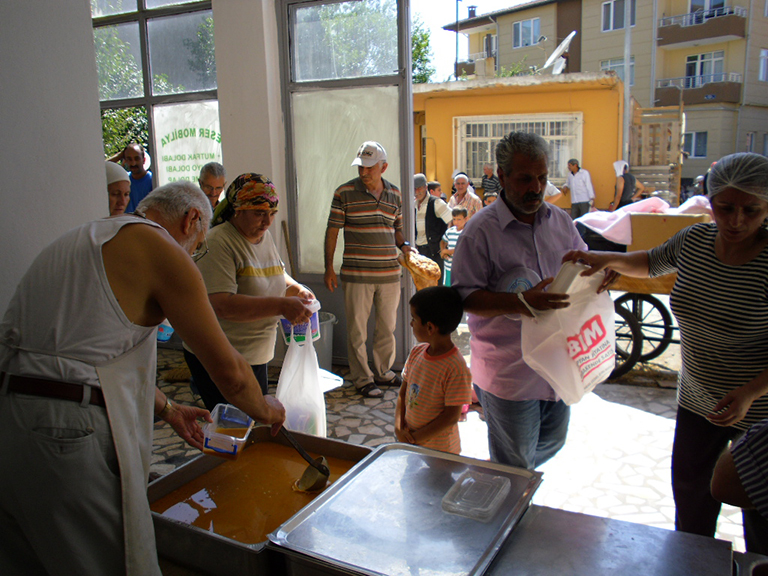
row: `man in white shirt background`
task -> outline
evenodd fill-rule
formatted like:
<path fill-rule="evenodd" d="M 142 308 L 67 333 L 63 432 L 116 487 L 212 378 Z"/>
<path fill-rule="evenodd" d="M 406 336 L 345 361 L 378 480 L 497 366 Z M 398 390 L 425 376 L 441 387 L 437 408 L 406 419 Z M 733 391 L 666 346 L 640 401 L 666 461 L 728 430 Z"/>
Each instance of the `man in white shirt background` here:
<path fill-rule="evenodd" d="M 594 205 L 595 194 L 590 175 L 587 170 L 579 166 L 578 159 L 573 158 L 568 161 L 569 174 L 567 178 L 566 183 L 562 190 L 564 194 L 571 193 L 571 217 L 575 219 L 589 212 Z"/>

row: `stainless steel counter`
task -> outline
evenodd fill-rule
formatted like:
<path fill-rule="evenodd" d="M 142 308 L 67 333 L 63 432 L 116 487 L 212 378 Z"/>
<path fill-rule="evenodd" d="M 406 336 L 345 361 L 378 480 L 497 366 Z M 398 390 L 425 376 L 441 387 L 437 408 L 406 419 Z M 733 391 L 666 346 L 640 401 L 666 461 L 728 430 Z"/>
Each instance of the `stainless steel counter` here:
<path fill-rule="evenodd" d="M 631 574 L 645 574 L 655 576 L 730 576 L 732 572 L 732 551 L 730 542 L 622 521 L 603 518 L 532 505 L 525 514 L 499 551 L 485 574 L 489 576 L 533 576 L 542 575 L 573 576 L 621 576 Z"/>

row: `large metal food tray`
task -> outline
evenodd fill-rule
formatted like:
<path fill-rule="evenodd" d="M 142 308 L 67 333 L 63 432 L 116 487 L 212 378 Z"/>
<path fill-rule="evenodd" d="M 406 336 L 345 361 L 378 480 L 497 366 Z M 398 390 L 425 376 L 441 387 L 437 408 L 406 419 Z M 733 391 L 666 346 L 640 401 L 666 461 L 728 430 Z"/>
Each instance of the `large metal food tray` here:
<path fill-rule="evenodd" d="M 287 574 L 340 574 L 406 576 L 421 574 L 453 576 L 482 574 L 529 505 L 532 497 L 541 482 L 540 473 L 444 453 L 405 444 L 391 444 L 378 448 L 313 501 L 268 537 L 274 544 L 286 550 Z M 442 511 L 441 500 L 466 469 L 510 479 L 511 488 L 495 516 L 487 523 Z"/>
<path fill-rule="evenodd" d="M 248 545 L 152 512 L 157 545 L 159 555 L 178 564 L 204 571 L 216 576 L 251 576 L 256 575 L 271 576 L 284 573 L 284 558 L 280 553 L 267 548 L 268 541 Z M 215 456 L 202 455 L 153 482 L 148 487 L 148 502 L 152 503 L 227 461 Z M 356 462 L 361 460 L 371 452 L 370 448 L 293 432 L 298 440 L 309 452 Z M 289 445 L 282 436 L 271 437 L 269 427 L 259 426 L 251 432 L 246 447 L 257 442 L 272 442 L 284 445 Z"/>

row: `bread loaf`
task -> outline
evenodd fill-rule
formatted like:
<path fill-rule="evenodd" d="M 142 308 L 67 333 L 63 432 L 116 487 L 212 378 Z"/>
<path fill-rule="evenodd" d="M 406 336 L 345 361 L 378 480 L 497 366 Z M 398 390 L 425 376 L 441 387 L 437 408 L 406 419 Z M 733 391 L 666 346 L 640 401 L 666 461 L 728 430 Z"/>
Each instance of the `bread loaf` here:
<path fill-rule="evenodd" d="M 412 252 L 398 255 L 398 260 L 403 267 L 410 273 L 417 291 L 430 286 L 436 286 L 440 280 L 441 276 L 440 266 L 431 259 L 420 254 L 416 254 Z"/>

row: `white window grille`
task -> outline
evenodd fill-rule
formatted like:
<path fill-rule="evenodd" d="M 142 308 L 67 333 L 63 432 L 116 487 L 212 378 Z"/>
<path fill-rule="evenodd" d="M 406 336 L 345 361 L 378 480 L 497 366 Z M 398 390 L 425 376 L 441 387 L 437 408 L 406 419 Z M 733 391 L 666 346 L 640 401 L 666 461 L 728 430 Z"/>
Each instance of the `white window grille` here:
<path fill-rule="evenodd" d="M 582 148 L 583 116 L 580 112 L 566 114 L 536 114 L 470 117 L 454 117 L 454 145 L 455 155 L 454 168 L 466 172 L 472 180 L 482 178 L 484 164 L 488 162 L 495 163 L 495 148 L 502 137 L 513 131 L 533 132 L 541 136 L 550 144 L 549 161 L 549 179 L 555 184 L 560 185 L 564 183 L 567 176 L 567 160 L 574 157 L 580 158 Z"/>

